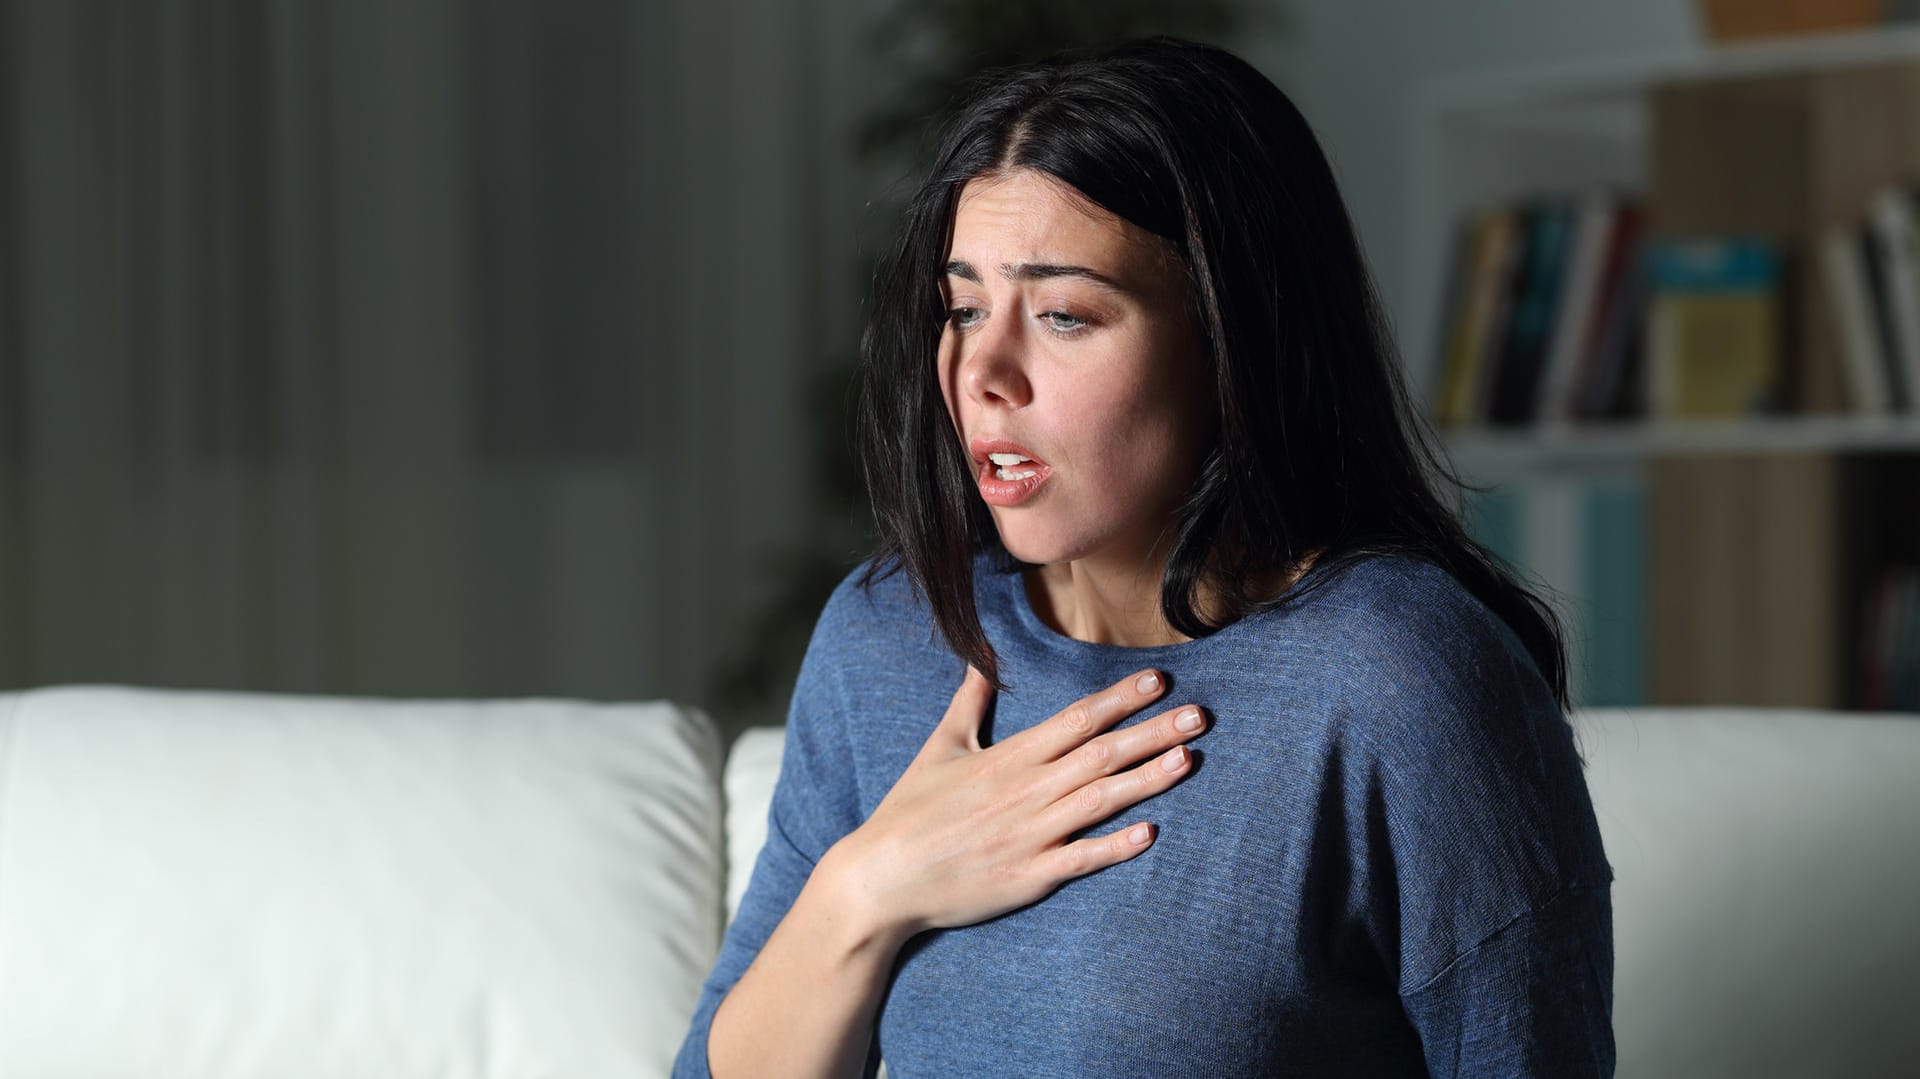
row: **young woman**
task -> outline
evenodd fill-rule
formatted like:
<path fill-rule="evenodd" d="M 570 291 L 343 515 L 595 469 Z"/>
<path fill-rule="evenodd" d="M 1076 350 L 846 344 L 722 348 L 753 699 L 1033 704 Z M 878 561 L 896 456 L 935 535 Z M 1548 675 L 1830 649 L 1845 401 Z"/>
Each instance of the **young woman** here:
<path fill-rule="evenodd" d="M 872 1075 L 883 1053 L 892 1076 L 1594 1076 L 1613 1072 L 1610 873 L 1567 720 L 1563 650 L 1551 610 L 1508 578 L 1435 493 L 1447 473 L 1409 402 L 1357 242 L 1328 165 L 1305 120 L 1273 84 L 1227 51 L 1161 38 L 998 73 L 976 88 L 947 132 L 878 286 L 864 350 L 862 441 L 881 550 L 829 600 L 796 686 L 766 845 L 699 1004 L 675 1074 L 732 1077 Z"/>

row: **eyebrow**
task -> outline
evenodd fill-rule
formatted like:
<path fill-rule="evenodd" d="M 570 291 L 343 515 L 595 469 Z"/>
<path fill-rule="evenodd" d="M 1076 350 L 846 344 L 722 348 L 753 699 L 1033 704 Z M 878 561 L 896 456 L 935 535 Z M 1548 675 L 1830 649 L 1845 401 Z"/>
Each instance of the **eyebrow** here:
<path fill-rule="evenodd" d="M 1130 294 L 1131 290 L 1112 277 L 1090 268 L 1082 266 L 1044 263 L 1021 263 L 1017 264 L 1001 264 L 1000 275 L 1008 281 L 1039 280 L 1061 277 L 1080 278 L 1115 292 Z M 952 260 L 945 266 L 946 273 L 977 284 L 983 283 L 979 274 L 971 263 L 963 260 Z"/>

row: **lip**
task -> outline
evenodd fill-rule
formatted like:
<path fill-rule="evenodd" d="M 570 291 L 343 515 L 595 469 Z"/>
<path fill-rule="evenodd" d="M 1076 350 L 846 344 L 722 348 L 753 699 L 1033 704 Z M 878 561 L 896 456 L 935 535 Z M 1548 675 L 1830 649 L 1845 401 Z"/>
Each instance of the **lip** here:
<path fill-rule="evenodd" d="M 1004 507 L 1017 506 L 1029 500 L 1047 483 L 1053 468 L 1020 444 L 1004 439 L 990 439 L 978 438 L 969 443 L 970 452 L 976 463 L 976 479 L 982 498 L 990 505 Z M 1022 471 L 1033 471 L 1034 475 L 1018 480 L 1001 480 L 994 474 L 997 468 L 988 457 L 995 453 L 1014 453 L 1030 459 L 1019 467 Z"/>

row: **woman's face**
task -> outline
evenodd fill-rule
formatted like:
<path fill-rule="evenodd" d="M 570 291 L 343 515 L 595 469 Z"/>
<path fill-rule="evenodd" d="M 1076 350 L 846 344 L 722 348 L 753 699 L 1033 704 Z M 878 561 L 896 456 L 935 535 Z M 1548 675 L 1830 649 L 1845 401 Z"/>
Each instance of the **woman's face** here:
<path fill-rule="evenodd" d="M 1111 567 L 1146 566 L 1165 556 L 1172 536 L 1161 532 L 1191 489 L 1213 434 L 1211 395 L 1197 330 L 1189 313 L 1183 269 L 1158 238 L 1092 204 L 1067 185 L 1031 169 L 968 182 L 959 198 L 944 285 L 948 316 L 939 345 L 939 375 L 949 412 L 973 463 L 975 480 L 1010 554 L 1024 562 L 1046 564 L 1093 559 Z"/>

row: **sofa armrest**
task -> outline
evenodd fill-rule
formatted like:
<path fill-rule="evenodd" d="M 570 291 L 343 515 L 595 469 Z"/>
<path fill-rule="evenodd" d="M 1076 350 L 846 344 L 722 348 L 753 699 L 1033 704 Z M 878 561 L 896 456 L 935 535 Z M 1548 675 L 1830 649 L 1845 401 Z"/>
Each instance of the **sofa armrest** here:
<path fill-rule="evenodd" d="M 666 1075 L 717 946 L 723 908 L 718 740 L 706 716 L 668 704 L 602 704 L 560 700 L 418 701 L 96 687 L 33 689 L 0 700 L 0 1075 L 411 1076 Z"/>
<path fill-rule="evenodd" d="M 782 759 L 785 727 L 751 727 L 740 733 L 731 746 L 725 766 L 727 850 L 726 914 L 729 925 L 737 912 L 755 862 L 766 838 L 768 814 Z"/>

